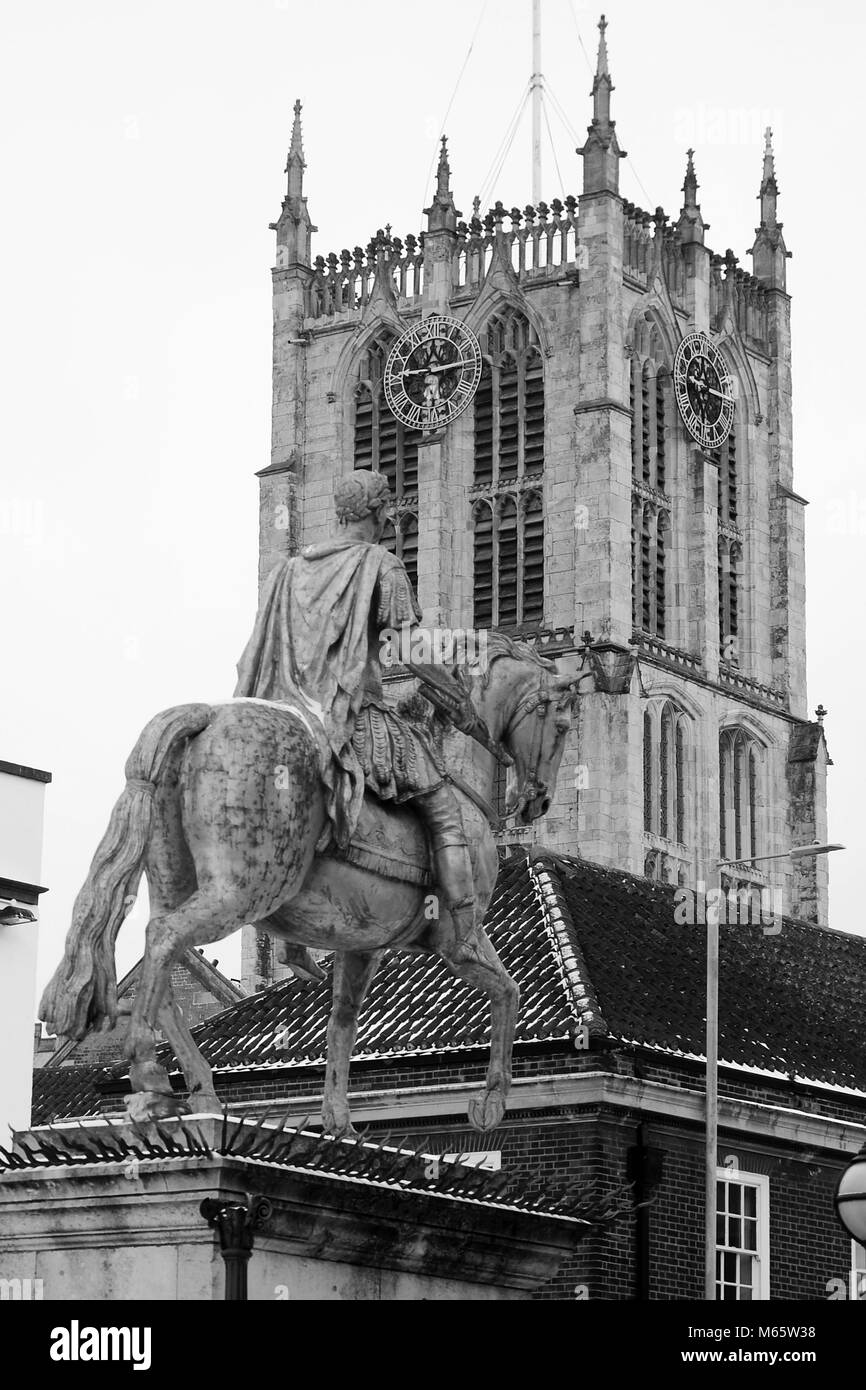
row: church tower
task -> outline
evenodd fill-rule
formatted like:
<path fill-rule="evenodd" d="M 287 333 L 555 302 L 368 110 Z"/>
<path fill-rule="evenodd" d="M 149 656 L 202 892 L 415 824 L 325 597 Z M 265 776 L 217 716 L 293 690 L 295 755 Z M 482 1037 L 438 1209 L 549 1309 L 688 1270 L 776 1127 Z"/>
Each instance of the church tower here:
<path fill-rule="evenodd" d="M 712 252 L 698 194 L 696 151 L 688 152 L 679 214 L 643 210 L 623 198 L 606 25 L 602 17 L 580 193 L 521 208 L 500 202 L 463 220 L 451 187 L 460 152 L 444 141 L 424 231 L 401 240 L 386 226 L 362 246 L 312 256 L 299 102 L 287 161 L 288 189 L 275 230 L 272 459 L 261 478 L 261 569 L 330 533 L 334 479 L 357 468 L 387 475 L 396 506 L 389 542 L 410 570 L 428 625 L 457 629 L 501 628 L 559 659 L 589 648 L 598 689 L 580 700 L 550 815 L 530 829 L 503 831 L 503 843 L 542 843 L 561 852 L 686 886 L 724 882 L 772 890 L 777 910 L 824 924 L 827 917 L 827 860 L 744 862 L 826 838 L 826 748 L 821 720 L 808 718 L 805 681 L 804 501 L 793 488 L 790 305 L 771 134 L 767 135 L 750 274 L 731 250 Z M 398 337 L 433 314 L 446 314 L 472 329 L 483 352 L 480 382 L 471 405 L 447 427 L 415 428 L 394 417 L 384 391 L 385 362 Z M 678 411 L 675 375 L 678 347 L 692 334 L 706 335 L 734 403 L 731 433 L 715 448 L 695 443 Z M 253 986 L 282 973 L 269 958 L 270 943 L 247 931 L 244 975 Z"/>

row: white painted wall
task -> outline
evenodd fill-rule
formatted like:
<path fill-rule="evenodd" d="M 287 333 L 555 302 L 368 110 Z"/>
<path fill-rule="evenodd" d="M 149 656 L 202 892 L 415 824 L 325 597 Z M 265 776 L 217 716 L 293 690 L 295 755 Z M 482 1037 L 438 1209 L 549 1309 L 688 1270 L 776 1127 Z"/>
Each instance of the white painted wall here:
<path fill-rule="evenodd" d="M 21 1129 L 29 1127 L 32 1089 L 32 1060 L 38 933 L 37 924 L 31 923 L 18 926 L 0 926 L 0 1133 L 7 1133 L 7 1126 Z M 38 886 L 40 881 L 45 783 L 0 772 L 0 877 Z"/>

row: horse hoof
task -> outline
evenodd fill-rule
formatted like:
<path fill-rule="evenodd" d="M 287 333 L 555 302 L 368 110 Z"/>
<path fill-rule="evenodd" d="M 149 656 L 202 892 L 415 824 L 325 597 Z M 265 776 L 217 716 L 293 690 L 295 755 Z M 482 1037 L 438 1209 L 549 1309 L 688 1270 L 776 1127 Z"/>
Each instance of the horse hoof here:
<path fill-rule="evenodd" d="M 190 1094 L 187 1112 L 198 1116 L 222 1116 L 224 1109 L 223 1105 L 215 1093 Z"/>
<path fill-rule="evenodd" d="M 160 1092 L 150 1091 L 139 1091 L 127 1096 L 125 1102 L 128 1119 L 135 1123 L 146 1123 L 152 1121 L 179 1117 L 189 1113 L 189 1106 L 180 1098 Z"/>
<path fill-rule="evenodd" d="M 348 1117 L 342 1124 L 332 1117 L 329 1119 L 323 1118 L 323 1133 L 335 1139 L 355 1140 L 360 1136 Z"/>
<path fill-rule="evenodd" d="M 484 1133 L 494 1128 L 501 1122 L 506 1110 L 506 1101 L 501 1092 L 485 1090 L 482 1094 L 471 1099 L 468 1106 L 468 1116 L 470 1124 L 475 1130 Z"/>

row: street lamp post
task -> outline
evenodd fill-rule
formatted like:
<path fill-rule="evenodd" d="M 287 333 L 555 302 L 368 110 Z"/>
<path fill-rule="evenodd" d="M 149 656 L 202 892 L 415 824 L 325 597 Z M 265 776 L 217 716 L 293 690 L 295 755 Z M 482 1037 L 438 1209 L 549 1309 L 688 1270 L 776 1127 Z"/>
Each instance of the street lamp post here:
<path fill-rule="evenodd" d="M 718 913 L 707 911 L 706 1033 L 705 1204 L 705 1301 L 716 1300 L 716 1199 L 718 1132 L 718 1040 L 719 930 Z M 794 861 L 844 849 L 840 844 L 815 844 L 795 848 L 780 854 L 756 856 L 734 860 L 719 860 L 716 864 L 721 888 L 721 871 L 770 860 L 786 859 Z"/>

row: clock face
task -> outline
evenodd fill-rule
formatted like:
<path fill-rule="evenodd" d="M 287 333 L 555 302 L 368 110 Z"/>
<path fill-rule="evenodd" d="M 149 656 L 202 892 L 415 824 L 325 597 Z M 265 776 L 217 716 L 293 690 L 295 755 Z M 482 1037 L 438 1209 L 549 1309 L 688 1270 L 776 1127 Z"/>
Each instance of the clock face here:
<path fill-rule="evenodd" d="M 677 351 L 674 366 L 674 385 L 679 412 L 689 434 L 706 450 L 715 450 L 726 440 L 732 428 L 734 416 L 734 381 L 727 371 L 725 360 L 705 334 L 693 332 L 682 341 Z"/>
<path fill-rule="evenodd" d="M 384 389 L 388 406 L 395 417 L 411 429 L 426 429 L 443 427 L 459 416 L 475 396 L 481 376 L 482 358 L 478 339 L 462 322 L 448 316 L 436 315 L 427 318 L 401 336 L 389 354 L 384 371 Z"/>

